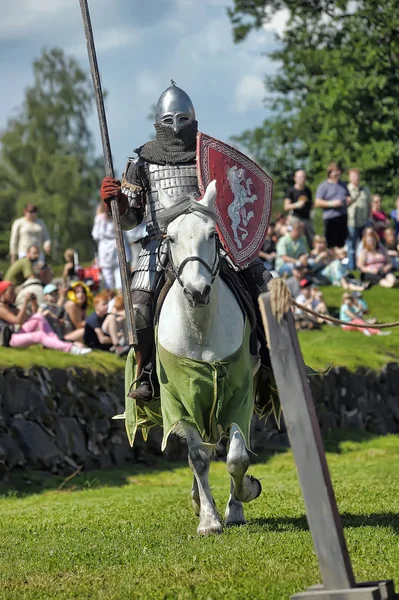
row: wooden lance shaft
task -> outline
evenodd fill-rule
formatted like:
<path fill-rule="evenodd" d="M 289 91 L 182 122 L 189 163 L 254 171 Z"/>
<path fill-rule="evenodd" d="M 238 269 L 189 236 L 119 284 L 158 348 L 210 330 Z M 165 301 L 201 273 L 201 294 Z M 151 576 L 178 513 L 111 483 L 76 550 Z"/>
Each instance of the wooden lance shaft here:
<path fill-rule="evenodd" d="M 87 0 L 79 0 L 82 14 L 89 60 L 95 95 L 102 142 L 105 172 L 106 176 L 110 177 L 114 177 L 114 171 L 106 117 L 102 90 L 91 23 Z M 130 291 L 130 280 L 122 231 L 120 222 L 120 218 L 118 202 L 116 198 L 112 198 L 110 203 L 113 222 L 115 231 L 117 251 L 122 284 L 126 317 L 127 321 L 128 341 L 130 346 L 137 343 L 137 336 L 134 321 L 134 314 L 132 297 Z"/>

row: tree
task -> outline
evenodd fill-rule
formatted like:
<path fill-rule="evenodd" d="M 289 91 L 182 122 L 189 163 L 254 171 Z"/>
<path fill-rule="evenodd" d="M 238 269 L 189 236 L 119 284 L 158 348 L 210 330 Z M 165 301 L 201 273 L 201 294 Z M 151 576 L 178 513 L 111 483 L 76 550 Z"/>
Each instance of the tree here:
<path fill-rule="evenodd" d="M 278 48 L 269 55 L 272 59 L 281 63 L 281 71 L 276 75 L 265 80 L 271 114 L 259 128 L 245 132 L 235 140 L 247 148 L 276 179 L 278 190 L 285 184 L 288 172 L 300 167 L 308 168 L 316 181 L 325 177 L 325 167 L 331 160 L 340 160 L 345 167 L 356 166 L 362 170 L 363 177 L 374 191 L 391 196 L 399 191 L 399 108 L 397 100 L 399 96 L 399 13 L 395 0 L 388 0 L 382 4 L 377 0 L 361 0 L 354 2 L 347 0 L 235 0 L 233 9 L 229 11 L 236 43 L 245 38 L 252 29 L 261 28 L 278 10 L 287 9 L 289 16 L 287 28 L 278 39 Z"/>
<path fill-rule="evenodd" d="M 101 160 L 94 155 L 92 135 L 86 123 L 92 108 L 93 95 L 89 78 L 73 58 L 66 57 L 61 49 L 44 50 L 40 58 L 33 63 L 34 85 L 25 91 L 25 99 L 17 117 L 9 120 L 6 130 L 1 134 L 0 169 L 0 254 L 4 256 L 8 253 L 8 240 L 11 221 L 22 214 L 23 207 L 28 201 L 37 205 L 52 234 L 57 223 L 59 230 L 59 244 L 61 249 L 71 246 L 79 250 L 85 258 L 91 257 L 93 247 L 90 234 L 93 220 L 94 207 L 98 198 L 98 188 L 102 175 Z"/>

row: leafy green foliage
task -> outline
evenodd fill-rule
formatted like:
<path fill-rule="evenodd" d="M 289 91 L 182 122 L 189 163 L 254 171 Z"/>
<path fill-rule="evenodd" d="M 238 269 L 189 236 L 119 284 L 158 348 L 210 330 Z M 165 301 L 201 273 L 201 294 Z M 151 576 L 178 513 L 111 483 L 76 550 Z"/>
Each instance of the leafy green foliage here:
<path fill-rule="evenodd" d="M 277 193 L 287 185 L 287 179 L 295 168 L 306 168 L 317 182 L 324 178 L 326 166 L 331 160 L 340 160 L 346 168 L 356 165 L 373 191 L 392 196 L 399 190 L 399 107 L 396 100 L 399 95 L 399 13 L 396 0 L 388 0 L 383 7 L 375 0 L 361 0 L 355 3 L 345 0 L 235 0 L 234 9 L 229 12 L 233 26 L 236 42 L 242 40 L 252 29 L 260 27 L 282 8 L 288 10 L 289 18 L 287 28 L 280 38 L 278 48 L 268 56 L 282 65 L 280 71 L 266 80 L 272 114 L 257 130 L 245 132 L 235 140 L 247 149 L 275 177 Z"/>
<path fill-rule="evenodd" d="M 248 525 L 227 529 L 218 537 L 199 538 L 195 532 L 198 522 L 190 507 L 189 494 L 192 476 L 188 466 L 160 463 L 153 469 L 134 468 L 77 475 L 56 492 L 62 478 L 48 480 L 44 493 L 36 493 L 38 473 L 26 474 L 22 498 L 10 486 L 0 502 L 2 537 L 0 556 L 0 598 L 51 599 L 89 598 L 175 600 L 228 598 L 234 600 L 282 600 L 321 581 L 291 452 L 269 456 L 251 467 L 251 473 L 262 480 L 263 492 L 259 498 L 244 507 Z M 345 441 L 331 443 L 333 451 L 327 456 L 357 582 L 387 578 L 399 579 L 399 548 L 397 543 L 399 503 L 398 436 L 388 436 L 363 440 L 351 431 Z M 223 512 L 229 493 L 229 480 L 225 464 L 219 461 L 211 463 L 212 492 L 219 510 Z"/>
<path fill-rule="evenodd" d="M 86 122 L 91 112 L 93 97 L 90 80 L 74 59 L 66 57 L 61 49 L 44 50 L 41 57 L 33 63 L 34 85 L 26 90 L 24 102 L 17 116 L 9 120 L 7 128 L 1 135 L 0 172 L 0 256 L 8 253 L 8 239 L 11 221 L 22 215 L 24 205 L 29 202 L 39 205 L 40 215 L 46 222 L 53 236 L 55 223 L 59 225 L 58 244 L 61 250 L 69 246 L 75 247 L 86 257 L 91 255 L 93 247 L 90 234 L 95 203 L 98 197 L 98 187 L 102 172 L 100 159 L 94 156 L 92 135 Z"/>

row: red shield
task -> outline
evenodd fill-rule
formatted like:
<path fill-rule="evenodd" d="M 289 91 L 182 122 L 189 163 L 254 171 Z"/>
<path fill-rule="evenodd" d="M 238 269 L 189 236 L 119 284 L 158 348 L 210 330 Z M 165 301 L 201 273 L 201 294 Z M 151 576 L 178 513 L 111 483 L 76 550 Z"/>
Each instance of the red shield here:
<path fill-rule="evenodd" d="M 215 210 L 218 216 L 217 226 L 220 238 L 229 256 L 240 269 L 244 268 L 257 256 L 265 238 L 269 222 L 272 202 L 272 179 L 256 163 L 233 147 L 202 133 L 197 133 L 197 167 L 200 192 L 204 194 L 206 187 L 215 178 L 217 182 L 217 197 Z"/>

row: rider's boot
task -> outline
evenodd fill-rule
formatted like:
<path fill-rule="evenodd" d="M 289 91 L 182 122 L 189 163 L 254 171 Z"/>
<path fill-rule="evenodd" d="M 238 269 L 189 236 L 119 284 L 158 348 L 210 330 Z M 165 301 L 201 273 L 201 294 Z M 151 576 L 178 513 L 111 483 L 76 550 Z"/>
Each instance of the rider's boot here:
<path fill-rule="evenodd" d="M 151 400 L 154 394 L 154 389 L 153 382 L 156 382 L 155 365 L 155 346 L 152 307 L 153 299 L 153 293 L 145 290 L 133 290 L 132 294 L 135 322 L 137 337 L 137 343 L 134 348 L 137 368 L 137 388 L 130 391 L 129 396 L 135 399 L 139 399 L 147 401 Z"/>
<path fill-rule="evenodd" d="M 129 392 L 129 396 L 135 399 L 140 399 L 146 401 L 150 401 L 153 397 L 154 391 L 152 379 L 154 366 L 153 362 L 154 348 L 154 331 L 152 327 L 147 327 L 146 329 L 137 329 L 137 345 L 134 346 L 139 386 L 135 389 Z"/>

